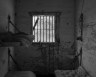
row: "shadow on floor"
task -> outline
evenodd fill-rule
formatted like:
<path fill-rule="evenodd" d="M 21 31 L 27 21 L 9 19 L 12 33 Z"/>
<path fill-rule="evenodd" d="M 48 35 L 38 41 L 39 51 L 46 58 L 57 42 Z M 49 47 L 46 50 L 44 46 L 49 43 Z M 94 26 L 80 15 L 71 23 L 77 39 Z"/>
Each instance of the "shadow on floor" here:
<path fill-rule="evenodd" d="M 40 74 L 37 74 L 36 77 L 55 77 L 55 75 L 53 74 L 44 75 Z"/>

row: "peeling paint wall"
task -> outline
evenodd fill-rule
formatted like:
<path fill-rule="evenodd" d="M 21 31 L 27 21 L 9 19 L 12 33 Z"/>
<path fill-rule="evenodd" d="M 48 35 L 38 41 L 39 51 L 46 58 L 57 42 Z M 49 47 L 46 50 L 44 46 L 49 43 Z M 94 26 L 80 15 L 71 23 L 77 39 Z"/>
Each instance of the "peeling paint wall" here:
<path fill-rule="evenodd" d="M 83 35 L 83 42 L 78 41 L 78 50 L 80 50 L 81 44 L 83 49 L 83 55 L 82 53 L 83 56 L 83 60 L 82 58 L 83 65 L 89 73 L 91 75 L 94 77 L 96 77 L 96 3 L 95 5 L 96 1 L 96 0 L 84 0 L 83 15 L 84 13 L 84 20 Z M 82 4 L 83 0 L 77 0 L 77 28 L 79 31 L 79 25 L 80 27 L 79 23 L 79 19 L 82 7 Z M 78 34 L 79 36 L 79 32 L 78 30 Z"/>
<path fill-rule="evenodd" d="M 8 24 L 8 19 L 7 18 L 9 14 L 12 18 L 12 21 L 14 21 L 14 5 L 13 1 L 15 0 L 0 0 L 0 33 L 5 32 L 7 32 Z M 4 77 L 4 76 L 8 71 L 8 47 L 0 47 L 0 77 Z M 10 30 L 13 31 L 13 29 L 11 26 Z M 1 46 L 1 45 L 0 44 L 0 46 Z"/>
<path fill-rule="evenodd" d="M 23 32 L 29 33 L 30 35 L 31 27 L 31 18 L 28 12 L 33 11 L 42 11 L 42 10 L 46 12 L 47 11 L 57 11 L 62 12 L 61 16 L 60 17 L 60 43 L 61 41 L 60 45 L 60 49 L 58 52 L 58 47 L 55 47 L 55 52 L 53 52 L 52 48 L 50 52 L 49 53 L 48 51 L 45 47 L 45 50 L 44 47 L 41 53 L 41 49 L 38 48 L 38 46 L 32 46 L 28 48 L 22 47 L 15 48 L 15 53 L 16 51 L 15 56 L 17 61 L 23 70 L 30 70 L 34 71 L 45 72 L 46 70 L 45 71 L 46 66 L 46 62 L 48 59 L 44 58 L 44 55 L 41 54 L 45 54 L 45 58 L 47 56 L 49 56 L 47 58 L 50 56 L 50 55 L 48 55 L 50 53 L 51 54 L 51 60 L 53 59 L 52 57 L 57 57 L 59 60 L 59 62 L 53 64 L 62 64 L 55 67 L 57 68 L 54 69 L 60 69 L 57 67 L 60 67 L 62 69 L 66 69 L 66 67 L 69 68 L 71 59 L 69 59 L 71 58 L 65 55 L 70 55 L 74 53 L 74 49 L 72 50 L 71 46 L 73 45 L 74 41 L 74 13 L 75 15 L 74 10 L 75 12 L 74 4 L 74 0 L 17 0 L 16 5 L 16 23 L 18 28 Z M 53 54 L 56 56 L 52 56 Z M 50 63 L 50 64 L 51 65 L 53 63 Z M 54 60 L 57 61 L 57 59 Z M 52 62 L 54 61 L 50 61 Z M 68 64 L 69 62 L 69 66 Z M 43 60 L 42 58 L 43 57 Z M 44 60 L 45 59 L 47 60 Z M 47 64 L 48 66 L 48 63 Z"/>

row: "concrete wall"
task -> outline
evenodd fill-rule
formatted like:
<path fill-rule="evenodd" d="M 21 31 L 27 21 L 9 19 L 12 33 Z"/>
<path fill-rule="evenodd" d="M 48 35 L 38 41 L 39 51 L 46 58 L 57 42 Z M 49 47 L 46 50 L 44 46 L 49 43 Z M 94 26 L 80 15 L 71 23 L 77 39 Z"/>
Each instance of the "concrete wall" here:
<path fill-rule="evenodd" d="M 75 15 L 74 10 L 75 12 L 74 4 L 74 0 L 17 0 L 16 5 L 16 23 L 18 28 L 22 31 L 30 34 L 31 20 L 31 18 L 29 14 L 28 13 L 28 12 L 33 11 L 42 11 L 42 10 L 46 12 L 47 11 L 57 11 L 62 12 L 60 19 L 60 39 L 61 43 L 60 50 L 60 55 L 59 55 L 61 58 L 62 65 L 62 69 L 64 69 L 65 68 L 67 64 L 65 66 L 66 60 L 65 55 L 68 54 L 68 53 L 64 53 L 69 51 L 69 54 L 71 52 L 75 52 L 73 51 L 72 51 L 71 46 L 73 45 L 74 39 L 74 13 Z M 37 46 L 32 46 L 28 48 L 20 47 L 16 48 L 15 51 L 16 56 L 15 56 L 18 62 L 22 69 L 32 70 L 34 70 L 32 71 L 37 70 L 41 71 L 43 68 L 44 64 L 42 63 L 42 59 L 39 57 L 42 57 L 42 53 L 39 51 Z M 36 67 L 40 66 L 39 69 Z M 46 52 L 48 51 L 44 51 L 44 53 Z"/>
<path fill-rule="evenodd" d="M 10 15 L 11 16 L 13 21 L 14 21 L 14 15 L 13 17 L 14 13 L 14 6 L 13 1 L 15 0 L 0 0 L 0 33 L 3 32 L 7 32 L 8 25 L 8 21 L 7 16 Z M 4 76 L 8 71 L 8 47 L 0 47 L 0 77 L 4 77 Z M 11 28 L 10 28 L 11 30 L 13 29 Z M 0 46 L 1 46 L 1 45 L 0 44 Z"/>
<path fill-rule="evenodd" d="M 96 1 L 96 0 L 84 0 L 83 15 L 84 13 L 84 20 L 83 35 L 83 42 L 78 41 L 78 50 L 79 52 L 81 45 L 83 49 L 83 55 L 82 64 L 86 69 L 89 73 L 91 75 L 94 77 L 96 77 L 96 3 L 95 5 Z M 80 26 L 79 23 L 79 19 L 82 7 L 82 4 L 83 0 L 77 0 L 77 23 L 78 35 L 79 37 L 80 32 L 79 31 L 80 27 L 78 26 Z"/>

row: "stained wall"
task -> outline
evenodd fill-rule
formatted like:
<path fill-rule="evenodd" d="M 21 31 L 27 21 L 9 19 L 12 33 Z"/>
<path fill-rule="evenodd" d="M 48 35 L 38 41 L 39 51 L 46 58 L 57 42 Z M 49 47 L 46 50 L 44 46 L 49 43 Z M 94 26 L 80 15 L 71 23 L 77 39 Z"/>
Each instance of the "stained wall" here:
<path fill-rule="evenodd" d="M 10 15 L 12 19 L 13 22 L 14 20 L 14 0 L 0 0 L 0 33 L 7 32 L 8 30 L 8 18 L 7 20 L 8 15 Z M 0 45 L 0 77 L 4 77 L 4 76 L 8 71 L 8 47 L 2 47 L 1 43 Z M 13 31 L 13 29 L 14 28 L 10 27 L 10 30 Z"/>
<path fill-rule="evenodd" d="M 95 77 L 96 75 L 96 67 L 95 69 L 96 63 L 96 13 L 95 15 L 96 11 L 95 8 L 96 10 L 96 4 L 95 6 L 96 1 L 94 0 L 89 1 L 91 0 L 84 0 L 84 4 L 83 4 L 83 0 L 77 0 L 77 23 L 76 21 L 77 25 L 77 29 L 78 35 L 77 36 L 81 35 L 80 34 L 80 20 L 79 22 L 81 12 L 81 10 L 84 16 L 83 29 L 83 41 L 81 42 L 82 41 L 78 41 L 78 51 L 80 51 L 80 47 L 82 47 L 83 51 L 82 49 L 83 52 L 82 57 L 83 55 L 82 60 L 82 64 L 89 73 L 91 75 L 93 76 L 91 77 Z M 82 10 L 82 5 L 83 5 L 83 9 Z"/>
<path fill-rule="evenodd" d="M 40 46 L 38 47 L 38 46 L 34 46 L 34 45 L 31 46 L 27 48 L 26 47 L 17 47 L 17 48 L 15 48 L 15 51 L 16 53 L 15 53 L 15 57 L 18 63 L 19 63 L 19 66 L 21 66 L 21 67 L 23 70 L 32 70 L 32 71 L 39 71 L 39 72 L 44 72 L 45 71 L 45 67 L 47 70 L 50 70 L 48 69 L 49 68 L 49 65 L 53 64 L 53 63 L 51 63 L 51 62 L 53 62 L 54 60 L 53 60 L 53 57 L 55 57 L 55 61 L 54 64 L 56 64 L 55 69 L 59 69 L 60 66 L 61 69 L 65 69 L 66 68 L 66 65 L 68 67 L 70 66 L 70 60 L 71 60 L 71 58 L 65 55 L 68 55 L 74 53 L 74 49 L 71 48 L 71 46 L 73 45 L 74 42 L 74 36 L 75 36 L 74 27 L 76 25 L 74 23 L 76 22 L 74 21 L 75 20 L 74 14 L 75 15 L 75 12 L 74 12 L 75 11 L 75 8 L 74 7 L 76 6 L 74 5 L 74 0 L 27 0 L 27 1 L 26 0 L 17 0 L 17 2 L 16 2 L 16 24 L 17 26 L 21 31 L 30 34 L 30 31 L 31 31 L 31 26 L 33 25 L 31 23 L 32 23 L 31 18 L 30 16 L 29 13 L 31 11 L 32 12 L 32 11 L 42 11 L 42 10 L 44 11 L 47 12 L 48 10 L 50 13 L 51 11 L 53 12 L 56 11 L 56 12 L 61 12 L 61 16 L 60 16 L 60 25 L 59 26 L 60 27 L 60 32 L 59 32 L 59 35 L 60 35 L 60 50 L 58 50 L 56 48 L 58 48 L 58 47 L 55 48 L 55 51 L 53 52 L 51 49 L 50 53 L 49 52 L 48 49 L 45 48 L 45 49 L 43 48 L 43 51 L 41 52 Z M 50 60 L 53 60 L 53 61 L 50 62 L 50 63 L 49 63 L 49 57 L 51 53 L 51 59 Z M 61 64 L 61 65 L 58 65 L 58 64 Z M 59 61 L 57 62 L 58 59 Z M 55 55 L 53 56 L 53 54 Z M 44 57 L 44 55 L 46 56 Z M 48 65 L 48 63 L 50 64 Z M 66 64 L 69 63 L 69 64 Z M 51 66 L 50 69 L 51 69 Z M 58 57 L 58 56 L 60 56 Z M 44 62 L 46 62 L 44 63 Z M 46 61 L 47 61 L 47 62 Z M 67 62 L 67 63 L 66 63 Z M 47 66 L 46 66 L 47 65 Z M 47 68 L 46 68 L 47 67 Z M 52 68 L 53 69 L 53 68 Z"/>

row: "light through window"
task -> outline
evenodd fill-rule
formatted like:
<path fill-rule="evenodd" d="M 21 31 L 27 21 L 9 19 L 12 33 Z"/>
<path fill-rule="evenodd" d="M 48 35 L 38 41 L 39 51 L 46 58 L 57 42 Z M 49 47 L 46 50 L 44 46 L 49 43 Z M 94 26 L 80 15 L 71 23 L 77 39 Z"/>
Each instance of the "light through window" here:
<path fill-rule="evenodd" d="M 35 42 L 55 42 L 55 16 L 53 15 L 34 15 L 32 16 L 32 20 L 33 24 L 32 22 L 33 28 L 33 35 L 35 36 L 35 40 L 32 41 Z"/>

